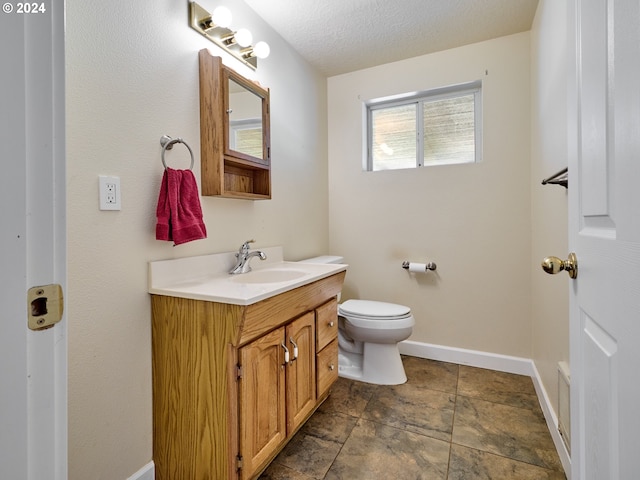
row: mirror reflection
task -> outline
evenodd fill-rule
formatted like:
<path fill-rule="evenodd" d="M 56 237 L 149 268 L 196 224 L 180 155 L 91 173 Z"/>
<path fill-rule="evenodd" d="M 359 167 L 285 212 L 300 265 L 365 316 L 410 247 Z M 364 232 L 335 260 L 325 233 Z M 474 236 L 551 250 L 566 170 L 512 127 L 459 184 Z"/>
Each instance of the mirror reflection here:
<path fill-rule="evenodd" d="M 238 152 L 258 158 L 264 158 L 263 151 L 262 101 L 261 97 L 233 80 L 229 77 L 228 84 L 229 106 L 228 116 L 229 120 L 229 148 Z"/>

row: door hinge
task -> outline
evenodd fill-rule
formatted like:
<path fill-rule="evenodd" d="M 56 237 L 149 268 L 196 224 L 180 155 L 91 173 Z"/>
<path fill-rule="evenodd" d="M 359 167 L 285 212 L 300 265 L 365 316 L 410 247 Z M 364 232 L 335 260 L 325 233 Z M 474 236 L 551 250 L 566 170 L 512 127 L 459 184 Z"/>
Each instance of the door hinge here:
<path fill-rule="evenodd" d="M 237 470 L 241 470 L 243 467 L 243 458 L 239 453 L 236 458 L 236 462 Z"/>
<path fill-rule="evenodd" d="M 236 367 L 237 371 L 236 369 L 237 376 L 237 380 L 240 380 L 242 377 L 242 367 L 241 365 L 237 365 Z"/>

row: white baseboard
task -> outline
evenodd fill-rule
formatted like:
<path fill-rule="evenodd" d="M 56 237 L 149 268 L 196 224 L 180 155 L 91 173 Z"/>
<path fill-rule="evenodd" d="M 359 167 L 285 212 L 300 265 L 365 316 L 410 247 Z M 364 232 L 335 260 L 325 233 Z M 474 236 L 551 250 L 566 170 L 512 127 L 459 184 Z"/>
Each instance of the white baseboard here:
<path fill-rule="evenodd" d="M 150 462 L 128 478 L 127 480 L 155 480 L 155 466 L 153 461 Z"/>
<path fill-rule="evenodd" d="M 529 376 L 533 376 L 534 372 L 533 363 L 531 359 L 495 354 L 491 353 L 437 345 L 411 341 L 404 341 L 399 343 L 399 349 L 401 354 L 476 367 Z"/>
<path fill-rule="evenodd" d="M 407 340 L 399 343 L 399 349 L 401 354 L 434 360 L 488 369 L 515 374 L 526 375 L 531 377 L 546 421 L 553 441 L 566 474 L 567 478 L 571 478 L 571 467 L 570 456 L 558 430 L 558 421 L 549 398 L 540 378 L 538 371 L 532 359 L 490 353 L 411 341 Z"/>
<path fill-rule="evenodd" d="M 564 469 L 566 477 L 569 479 L 571 478 L 571 464 L 570 455 L 559 431 L 558 419 L 551 405 L 551 402 L 543 385 L 537 369 L 533 363 L 534 374 L 532 378 L 537 395 L 546 421 L 553 441 Z"/>

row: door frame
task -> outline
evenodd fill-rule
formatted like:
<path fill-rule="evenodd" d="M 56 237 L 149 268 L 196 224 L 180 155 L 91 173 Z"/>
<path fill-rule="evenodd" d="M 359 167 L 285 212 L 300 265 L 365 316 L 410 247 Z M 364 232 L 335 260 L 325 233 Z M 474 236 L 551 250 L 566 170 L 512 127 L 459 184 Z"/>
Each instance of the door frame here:
<path fill-rule="evenodd" d="M 32 331 L 27 328 L 27 290 L 37 285 L 60 284 L 66 295 L 66 222 L 64 0 L 54 0 L 44 4 L 47 12 L 27 14 L 2 13 L 0 33 L 4 45 L 3 60 L 6 69 L 0 80 L 3 115 L 0 146 L 6 159 L 0 195 L 3 212 L 3 232 L 0 238 L 3 261 L 1 290 L 3 335 L 0 341 L 0 407 L 0 463 L 7 478 L 64 480 L 68 478 L 67 375 L 67 330 L 66 313 L 58 324 L 46 330 Z"/>

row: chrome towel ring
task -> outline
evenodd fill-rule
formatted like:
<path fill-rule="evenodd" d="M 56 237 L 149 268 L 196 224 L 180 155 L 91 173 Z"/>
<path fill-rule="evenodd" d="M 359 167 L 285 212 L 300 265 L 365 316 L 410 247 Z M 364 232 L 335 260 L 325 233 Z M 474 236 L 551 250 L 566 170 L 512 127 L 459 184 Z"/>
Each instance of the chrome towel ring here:
<path fill-rule="evenodd" d="M 194 166 L 194 156 L 192 150 L 189 146 L 183 139 L 179 137 L 174 139 L 167 135 L 163 135 L 160 140 L 160 144 L 163 146 L 161 158 L 165 170 L 167 167 L 165 160 L 165 151 L 172 149 L 174 144 L 178 143 L 182 143 L 186 146 L 190 153 L 191 159 L 191 164 L 189 169 L 192 170 Z"/>

